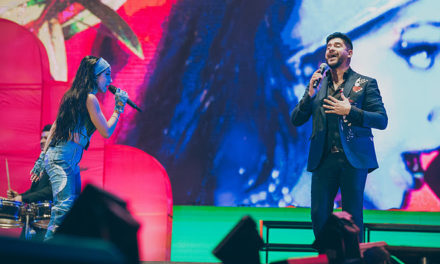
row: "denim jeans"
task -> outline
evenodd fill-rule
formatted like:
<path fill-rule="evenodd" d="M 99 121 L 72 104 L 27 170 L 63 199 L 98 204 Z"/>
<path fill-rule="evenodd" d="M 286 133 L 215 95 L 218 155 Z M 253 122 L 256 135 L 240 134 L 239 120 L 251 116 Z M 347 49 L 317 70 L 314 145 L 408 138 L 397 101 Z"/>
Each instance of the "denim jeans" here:
<path fill-rule="evenodd" d="M 82 157 L 83 151 L 83 147 L 72 141 L 68 141 L 49 148 L 47 151 L 44 160 L 44 168 L 48 175 L 51 183 L 53 195 L 53 203 L 50 220 L 47 231 L 45 236 L 45 240 L 51 239 L 55 231 L 59 227 L 68 211 L 70 210 L 79 194 L 81 189 L 81 184 L 79 167 L 79 163 Z"/>

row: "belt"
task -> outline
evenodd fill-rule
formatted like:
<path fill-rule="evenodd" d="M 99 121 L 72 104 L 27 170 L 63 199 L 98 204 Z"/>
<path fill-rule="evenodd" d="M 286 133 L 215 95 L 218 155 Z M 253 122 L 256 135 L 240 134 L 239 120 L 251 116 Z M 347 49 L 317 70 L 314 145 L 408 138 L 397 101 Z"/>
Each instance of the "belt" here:
<path fill-rule="evenodd" d="M 343 152 L 342 149 L 339 148 L 335 146 L 332 146 L 330 150 L 330 151 L 332 154 L 336 153 Z"/>

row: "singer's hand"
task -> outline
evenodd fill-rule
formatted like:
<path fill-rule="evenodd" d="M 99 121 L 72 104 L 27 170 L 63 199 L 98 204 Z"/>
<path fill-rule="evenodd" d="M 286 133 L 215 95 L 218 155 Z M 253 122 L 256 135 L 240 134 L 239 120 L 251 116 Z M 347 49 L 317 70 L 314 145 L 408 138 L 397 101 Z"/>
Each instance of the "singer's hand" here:
<path fill-rule="evenodd" d="M 338 100 L 335 98 L 331 96 L 327 97 L 330 99 L 324 99 L 325 104 L 323 104 L 323 107 L 326 108 L 325 113 L 332 113 L 343 116 L 348 115 L 351 109 L 351 105 L 349 101 L 344 95 L 345 94 L 341 93 L 341 99 L 343 100 Z"/>
<path fill-rule="evenodd" d="M 118 88 L 115 94 L 115 106 L 114 110 L 119 113 L 123 113 L 124 111 L 125 106 L 128 99 L 128 94 L 124 91 Z"/>
<path fill-rule="evenodd" d="M 321 72 L 321 69 L 317 69 L 313 74 L 309 83 L 309 96 L 312 97 L 315 95 L 318 89 L 314 89 L 313 86 L 316 80 L 317 81 L 319 82 L 322 78 L 323 76 Z"/>

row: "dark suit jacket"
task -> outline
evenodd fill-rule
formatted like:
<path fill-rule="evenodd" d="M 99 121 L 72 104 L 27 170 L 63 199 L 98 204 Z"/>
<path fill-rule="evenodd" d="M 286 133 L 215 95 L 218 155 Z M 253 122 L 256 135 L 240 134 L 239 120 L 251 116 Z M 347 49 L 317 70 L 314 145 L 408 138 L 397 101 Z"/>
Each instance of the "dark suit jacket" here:
<path fill-rule="evenodd" d="M 33 182 L 30 189 L 20 195 L 22 195 L 22 201 L 26 203 L 38 202 L 47 201 L 52 201 L 53 197 L 52 196 L 52 189 L 48 174 L 44 171 L 42 176 L 40 180 L 36 182 Z"/>
<path fill-rule="evenodd" d="M 339 129 L 342 146 L 348 160 L 353 167 L 361 169 L 366 169 L 370 172 L 378 167 L 374 146 L 371 128 L 382 129 L 386 128 L 388 120 L 376 80 L 370 77 L 364 76 L 352 71 L 345 83 L 344 88 L 344 94 L 349 100 L 352 106 L 350 113 L 344 119 L 341 115 L 339 118 Z M 305 123 L 312 116 L 313 127 L 311 139 L 307 170 L 312 171 L 318 167 L 324 153 L 327 129 L 325 109 L 323 106 L 323 101 L 327 96 L 329 76 L 327 74 L 322 81 L 321 88 L 312 99 L 308 94 L 308 87 L 303 97 L 291 113 L 291 121 L 293 125 L 299 126 Z"/>

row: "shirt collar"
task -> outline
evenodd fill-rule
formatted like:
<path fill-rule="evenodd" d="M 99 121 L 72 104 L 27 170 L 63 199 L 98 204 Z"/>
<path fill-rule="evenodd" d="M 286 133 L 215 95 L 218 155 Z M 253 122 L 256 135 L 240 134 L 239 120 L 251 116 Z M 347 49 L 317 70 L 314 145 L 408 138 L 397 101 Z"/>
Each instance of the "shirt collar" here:
<path fill-rule="evenodd" d="M 344 73 L 343 76 L 343 80 L 345 81 L 350 77 L 353 72 L 353 71 L 350 66 Z M 330 70 L 326 72 L 326 76 L 328 76 L 330 82 L 331 80 L 332 82 L 332 77 L 330 71 Z"/>

